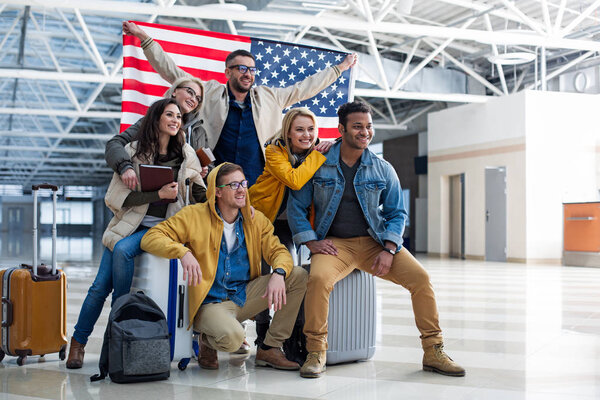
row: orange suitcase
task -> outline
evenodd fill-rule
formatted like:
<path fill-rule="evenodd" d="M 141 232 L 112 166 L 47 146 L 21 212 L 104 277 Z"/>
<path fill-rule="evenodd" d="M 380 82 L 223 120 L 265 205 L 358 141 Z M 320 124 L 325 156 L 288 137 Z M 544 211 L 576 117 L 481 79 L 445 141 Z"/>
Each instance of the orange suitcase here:
<path fill-rule="evenodd" d="M 56 198 L 58 187 L 46 184 L 33 186 L 34 207 L 33 238 L 34 242 L 33 251 L 33 266 L 23 264 L 19 267 L 10 268 L 6 270 L 0 271 L 1 295 L 2 305 L 0 314 L 2 323 L 1 328 L 1 339 L 0 362 L 6 354 L 18 357 L 17 361 L 18 365 L 23 365 L 28 355 L 42 355 L 58 352 L 61 360 L 65 358 L 67 340 L 66 333 L 66 278 L 64 272 L 56 268 Z M 52 268 L 43 264 L 37 266 L 37 191 L 41 188 L 53 189 L 52 261 Z"/>

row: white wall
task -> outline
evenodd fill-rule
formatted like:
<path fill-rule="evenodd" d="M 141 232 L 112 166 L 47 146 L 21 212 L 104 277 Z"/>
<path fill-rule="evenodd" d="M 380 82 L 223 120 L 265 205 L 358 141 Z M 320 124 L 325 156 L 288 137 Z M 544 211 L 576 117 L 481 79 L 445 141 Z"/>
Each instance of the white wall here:
<path fill-rule="evenodd" d="M 560 259 L 562 250 L 562 202 L 596 200 L 598 185 L 596 155 L 597 124 L 594 120 L 600 108 L 600 97 L 567 93 L 523 91 L 513 95 L 493 98 L 484 104 L 469 104 L 429 114 L 428 148 L 429 152 L 428 181 L 428 252 L 448 254 L 449 231 L 447 187 L 448 176 L 465 173 L 465 253 L 467 257 L 483 258 L 485 254 L 485 167 L 506 167 L 507 177 L 507 256 L 509 260 Z"/>
<path fill-rule="evenodd" d="M 524 217 L 524 208 L 525 94 L 519 93 L 512 96 L 494 98 L 484 104 L 469 104 L 429 114 L 428 149 L 429 147 L 428 184 L 428 244 L 430 253 L 448 254 L 449 232 L 449 221 L 448 176 L 465 173 L 465 255 L 469 258 L 483 258 L 485 254 L 485 167 L 507 167 L 507 185 L 514 188 L 507 193 L 508 213 L 507 231 L 508 239 L 507 246 L 508 256 L 514 258 L 525 258 L 525 234 L 521 228 Z"/>
<path fill-rule="evenodd" d="M 596 139 L 598 130 L 597 115 L 600 110 L 600 103 L 594 95 L 553 92 L 543 92 L 529 91 L 526 96 L 526 125 L 527 137 L 526 141 L 527 201 L 526 213 L 527 239 L 527 259 L 557 259 L 562 257 L 562 229 L 563 225 L 562 210 L 562 202 L 585 201 L 597 201 L 596 164 Z"/>

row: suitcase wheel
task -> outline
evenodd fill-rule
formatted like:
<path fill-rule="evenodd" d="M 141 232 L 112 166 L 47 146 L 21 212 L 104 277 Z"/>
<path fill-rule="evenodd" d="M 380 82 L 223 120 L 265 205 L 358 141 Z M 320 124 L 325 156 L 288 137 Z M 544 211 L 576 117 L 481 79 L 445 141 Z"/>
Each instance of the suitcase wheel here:
<path fill-rule="evenodd" d="M 184 371 L 187 367 L 190 361 L 190 358 L 184 358 L 180 360 L 178 364 L 178 369 L 182 371 Z"/>
<path fill-rule="evenodd" d="M 59 354 L 59 358 L 61 361 L 65 359 L 66 357 L 66 346 L 64 346 L 60 349 Z"/>
<path fill-rule="evenodd" d="M 26 361 L 27 356 L 19 356 L 17 359 L 17 363 L 20 367 L 21 366 L 25 364 L 25 359 Z"/>
<path fill-rule="evenodd" d="M 5 352 L 4 351 L 0 349 L 0 362 L 4 359 L 5 355 Z"/>

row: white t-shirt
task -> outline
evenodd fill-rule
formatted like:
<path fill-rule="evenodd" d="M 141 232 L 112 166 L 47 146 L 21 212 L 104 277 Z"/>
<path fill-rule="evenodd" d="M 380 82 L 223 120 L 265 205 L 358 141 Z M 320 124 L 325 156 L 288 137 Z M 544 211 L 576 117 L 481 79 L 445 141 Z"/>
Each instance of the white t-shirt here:
<path fill-rule="evenodd" d="M 234 246 L 236 241 L 235 222 L 231 224 L 223 220 L 224 224 L 224 233 L 227 249 L 229 254 L 231 252 Z"/>

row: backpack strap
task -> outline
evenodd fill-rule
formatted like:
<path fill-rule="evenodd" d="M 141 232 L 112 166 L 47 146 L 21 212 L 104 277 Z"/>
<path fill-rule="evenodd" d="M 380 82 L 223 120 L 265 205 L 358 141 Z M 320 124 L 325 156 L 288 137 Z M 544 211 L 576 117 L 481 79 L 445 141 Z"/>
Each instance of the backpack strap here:
<path fill-rule="evenodd" d="M 108 317 L 109 319 L 104 335 L 103 343 L 100 356 L 99 363 L 99 367 L 100 373 L 94 375 L 90 377 L 90 382 L 95 382 L 100 380 L 104 380 L 108 373 L 108 362 L 110 335 L 111 325 L 112 318 Z M 112 317 L 112 310 L 110 316 Z"/>

